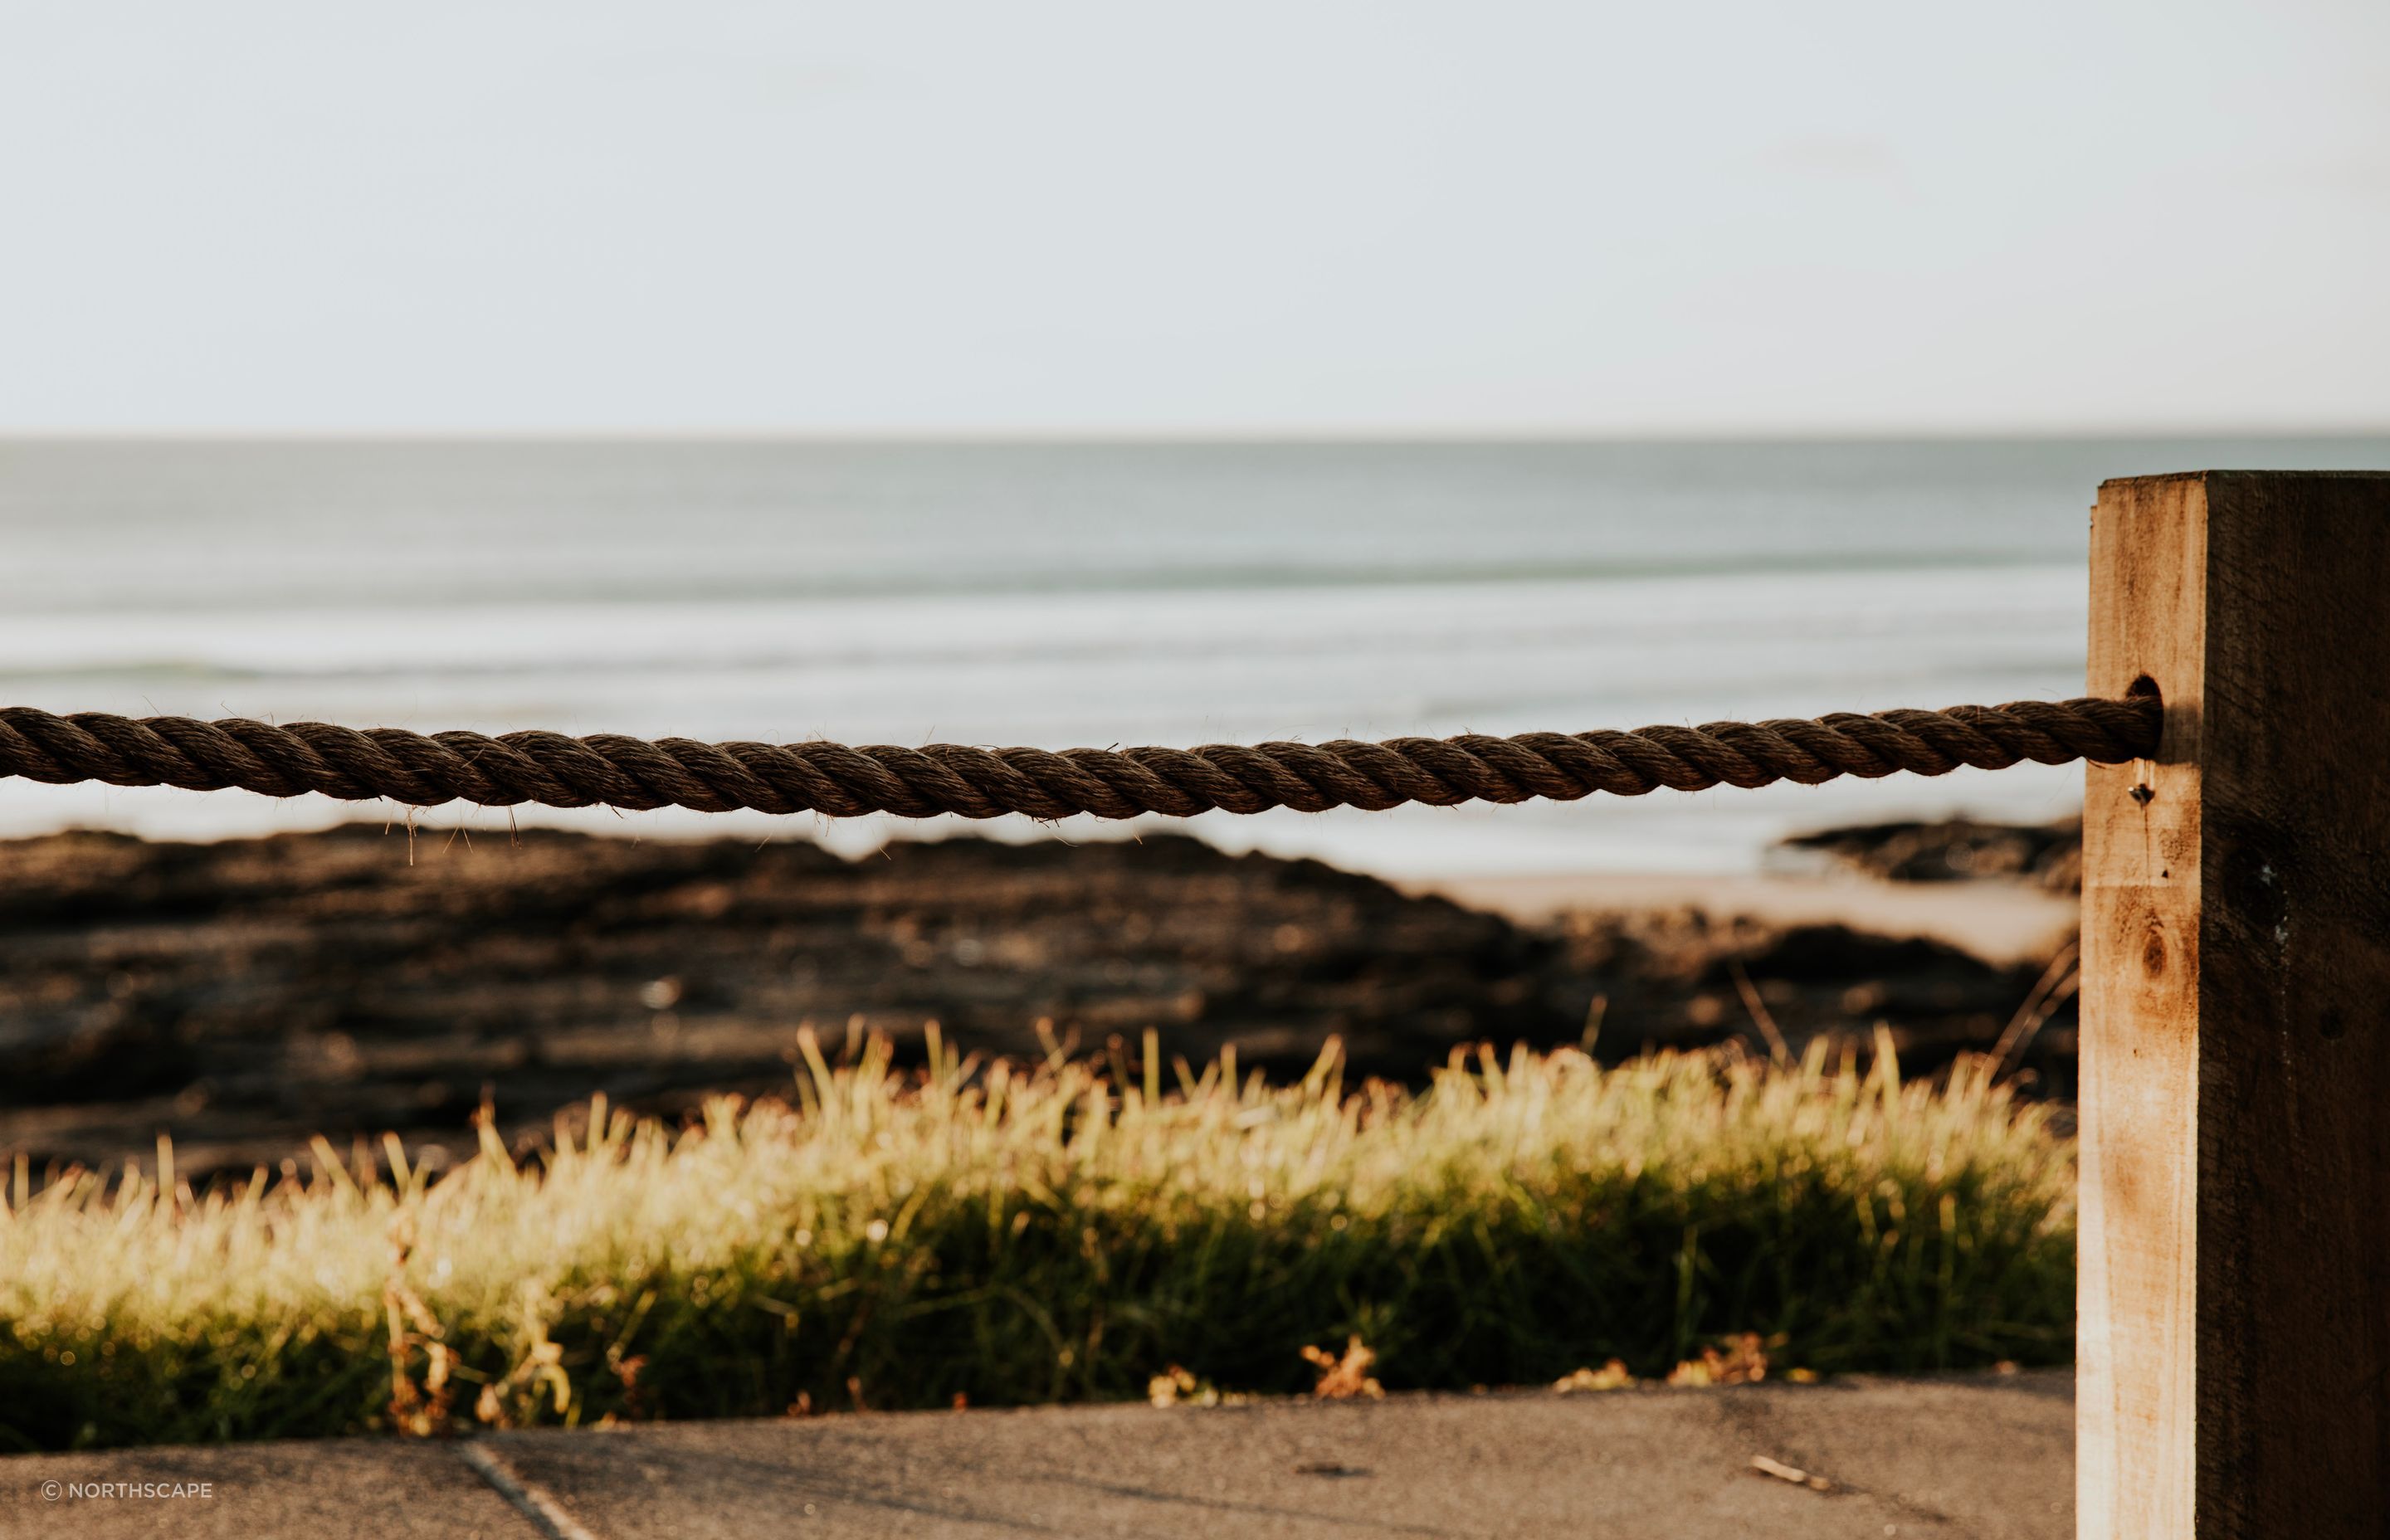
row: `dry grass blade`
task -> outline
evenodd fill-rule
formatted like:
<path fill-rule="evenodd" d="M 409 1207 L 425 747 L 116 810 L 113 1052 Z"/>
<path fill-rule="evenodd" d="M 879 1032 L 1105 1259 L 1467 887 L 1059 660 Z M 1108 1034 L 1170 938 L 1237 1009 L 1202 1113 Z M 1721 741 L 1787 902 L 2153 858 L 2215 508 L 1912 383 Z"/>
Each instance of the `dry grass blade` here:
<path fill-rule="evenodd" d="M 1740 958 L 1731 962 L 1731 971 L 1741 998 L 1769 1049 L 1771 1060 L 1780 1064 L 1790 1062 L 1792 1056 L 1788 1043 L 1748 974 Z"/>
<path fill-rule="evenodd" d="M 2056 954 L 2001 1034 L 1989 1057 L 1996 1075 L 2011 1074 L 2042 1025 L 2080 989 L 2080 942 L 2070 942 Z"/>

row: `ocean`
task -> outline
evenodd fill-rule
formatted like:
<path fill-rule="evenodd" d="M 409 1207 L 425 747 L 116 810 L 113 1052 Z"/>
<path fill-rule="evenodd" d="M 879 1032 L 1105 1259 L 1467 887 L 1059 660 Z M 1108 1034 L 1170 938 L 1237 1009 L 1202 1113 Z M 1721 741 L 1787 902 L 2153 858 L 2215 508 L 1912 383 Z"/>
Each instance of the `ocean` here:
<path fill-rule="evenodd" d="M 0 442 L 0 699 L 44 708 L 386 725 L 861 742 L 1109 745 L 1582 728 L 2072 696 L 2083 687 L 2088 507 L 2103 477 L 2205 466 L 2390 468 L 2390 438 L 1841 443 L 897 443 L 744 441 L 364 442 Z M 2079 805 L 2080 769 L 2028 766 L 1998 773 L 1549 804 L 1048 825 L 519 809 L 516 820 L 642 837 L 806 838 L 861 853 L 895 834 L 1085 839 L 1179 826 L 1228 849 L 1260 848 L 1397 877 L 1587 871 L 1751 872 L 1787 831 L 1949 812 L 2045 820 Z M 0 781 L 0 835 L 89 826 L 199 839 L 405 815 L 388 805 Z M 451 807 L 421 814 L 419 828 L 504 838 L 508 812 Z"/>

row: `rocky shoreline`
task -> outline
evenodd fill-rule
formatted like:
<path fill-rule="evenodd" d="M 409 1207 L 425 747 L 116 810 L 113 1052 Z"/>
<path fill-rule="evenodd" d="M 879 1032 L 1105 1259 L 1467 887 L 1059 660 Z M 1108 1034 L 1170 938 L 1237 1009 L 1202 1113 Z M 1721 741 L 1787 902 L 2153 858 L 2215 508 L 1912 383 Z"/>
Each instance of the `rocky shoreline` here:
<path fill-rule="evenodd" d="M 1795 837 L 1784 841 L 1785 848 L 1818 852 L 1852 869 L 1890 881 L 1935 882 L 2016 879 L 2055 892 L 2080 893 L 2082 823 L 2079 817 L 2039 826 L 2004 825 L 1960 818 L 1927 822 L 1913 821 L 1841 828 Z"/>
<path fill-rule="evenodd" d="M 640 842 L 541 829 L 469 842 L 358 824 L 319 833 L 186 845 L 85 831 L 0 844 L 0 1149 L 44 1166 L 141 1159 L 169 1134 L 185 1175 L 237 1174 L 289 1158 L 318 1132 L 341 1145 L 392 1130 L 435 1166 L 470 1148 L 469 1120 L 486 1101 L 510 1137 L 526 1140 L 601 1090 L 617 1103 L 672 1116 L 716 1090 L 772 1095 L 788 1087 L 799 1024 L 811 1023 L 834 1047 L 868 1031 L 917 1054 L 928 1021 L 964 1050 L 1035 1055 L 1056 1041 L 1135 1054 L 1150 1027 L 1166 1053 L 1200 1063 L 1232 1046 L 1241 1065 L 1300 1073 L 1331 1035 L 1343 1038 L 1353 1072 L 1417 1081 L 1457 1045 L 1590 1043 L 1606 1059 L 1660 1046 L 1839 1036 L 1865 1045 L 1882 1022 L 1914 1073 L 1998 1040 L 2044 972 L 2030 962 L 1997 967 L 1934 941 L 1868 935 L 1839 925 L 1772 926 L 1679 910 L 1574 915 L 1526 926 L 1312 862 L 1225 854 L 1191 839 L 1017 846 L 972 839 L 898 844 L 853 864 L 804 842 Z M 2055 1093 L 2073 1088 L 2073 1006 L 2063 1003 L 2024 1048 L 2020 1062 Z"/>

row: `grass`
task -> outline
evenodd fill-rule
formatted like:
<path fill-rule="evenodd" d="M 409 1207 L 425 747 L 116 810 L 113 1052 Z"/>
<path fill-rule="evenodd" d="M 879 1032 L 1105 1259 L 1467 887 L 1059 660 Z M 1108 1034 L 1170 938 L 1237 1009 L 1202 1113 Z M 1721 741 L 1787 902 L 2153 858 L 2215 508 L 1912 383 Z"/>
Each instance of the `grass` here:
<path fill-rule="evenodd" d="M 62 1448 L 639 1418 L 1140 1397 L 1157 1373 L 1251 1392 L 1307 1389 L 1305 1349 L 1364 1340 L 1388 1389 L 1540 1382 L 1613 1358 L 1651 1375 L 1738 1333 L 1759 1332 L 1777 1363 L 1827 1372 L 2064 1361 L 2073 1350 L 2073 1148 L 1975 1063 L 1939 1084 L 1901 1084 L 1886 1050 L 1868 1073 L 1822 1054 L 1777 1067 L 1730 1055 L 1661 1056 L 1606 1070 L 1577 1052 L 1456 1055 L 1426 1092 L 1343 1084 L 1332 1048 L 1301 1083 L 1273 1088 L 1225 1060 L 1198 1074 L 1156 1060 L 1016 1065 L 937 1059 L 918 1076 L 892 1071 L 884 1046 L 832 1068 L 807 1036 L 794 1105 L 720 1099 L 679 1130 L 592 1108 L 586 1134 L 519 1163 L 485 1131 L 481 1153 L 439 1181 L 341 1160 L 319 1140 L 311 1170 L 203 1195 L 140 1176 L 69 1173 L 32 1191 L 21 1167 L 0 1215 L 0 1447 Z"/>

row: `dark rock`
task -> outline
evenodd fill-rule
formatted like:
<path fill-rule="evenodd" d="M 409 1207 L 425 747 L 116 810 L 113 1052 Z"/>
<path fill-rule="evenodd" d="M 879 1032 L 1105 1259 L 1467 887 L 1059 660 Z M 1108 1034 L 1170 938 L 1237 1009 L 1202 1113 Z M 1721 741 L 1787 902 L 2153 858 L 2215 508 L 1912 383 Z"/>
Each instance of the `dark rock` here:
<path fill-rule="evenodd" d="M 1787 848 L 1819 851 L 1854 868 L 1882 879 L 1902 881 L 1951 881 L 2005 878 L 2029 881 L 2055 892 L 2080 892 L 2080 818 L 2042 826 L 1992 824 L 1965 819 L 1854 826 L 1792 837 L 1782 841 Z"/>
<path fill-rule="evenodd" d="M 600 1092 L 638 1110 L 671 1115 L 717 1090 L 776 1094 L 790 1085 L 799 1025 L 813 1024 L 834 1053 L 875 1032 L 915 1057 L 931 1020 L 962 1050 L 1037 1055 L 1054 1038 L 1136 1056 L 1150 1027 L 1166 1053 L 1201 1062 L 1233 1046 L 1242 1065 L 1296 1074 L 1340 1035 L 1353 1072 L 1417 1081 L 1458 1044 L 1577 1043 L 1592 1024 L 1604 1055 L 1756 1036 L 1744 982 L 1792 1042 L 1891 1025 L 1912 1072 L 1991 1042 L 2025 995 L 2035 972 L 1993 968 L 1947 947 L 1813 926 L 1786 930 L 1687 916 L 1582 917 L 1545 932 L 1311 862 L 1226 854 L 1189 838 L 1013 846 L 971 839 L 898 844 L 852 864 L 803 841 L 631 842 L 543 829 L 473 842 L 359 825 L 315 834 L 187 846 L 84 832 L 0 844 L 0 1152 L 90 1163 L 148 1154 L 161 1131 L 175 1137 L 180 1170 L 198 1176 L 281 1160 L 320 1131 L 341 1145 L 391 1129 L 434 1160 L 472 1149 L 468 1119 L 487 1099 L 514 1136 Z"/>

